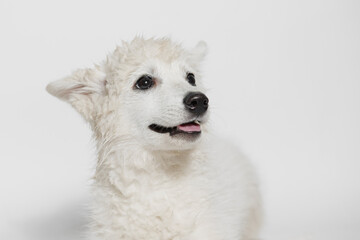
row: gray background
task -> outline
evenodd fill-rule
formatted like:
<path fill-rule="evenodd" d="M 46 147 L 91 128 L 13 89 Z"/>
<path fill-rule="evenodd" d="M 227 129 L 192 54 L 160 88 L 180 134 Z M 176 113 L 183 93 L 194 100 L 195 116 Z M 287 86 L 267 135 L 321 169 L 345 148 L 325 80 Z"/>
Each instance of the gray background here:
<path fill-rule="evenodd" d="M 199 40 L 205 40 L 209 46 L 209 54 L 203 66 L 204 80 L 208 87 L 212 110 L 212 124 L 214 131 L 233 140 L 254 161 L 261 179 L 266 216 L 262 239 L 360 239 L 360 67 L 360 2 L 347 0 L 259 1 L 116 1 L 13 1 L 1 0 L 0 5 L 0 87 L 0 162 L 0 239 L 30 239 L 30 232 L 43 232 L 42 222 L 57 228 L 57 223 L 51 225 L 48 220 L 62 212 L 63 224 L 68 223 L 66 211 L 86 195 L 94 165 L 94 153 L 90 130 L 77 113 L 67 105 L 45 93 L 46 83 L 68 75 L 72 70 L 99 62 L 123 40 L 131 40 L 137 33 L 146 36 L 169 36 L 191 48 Z"/>

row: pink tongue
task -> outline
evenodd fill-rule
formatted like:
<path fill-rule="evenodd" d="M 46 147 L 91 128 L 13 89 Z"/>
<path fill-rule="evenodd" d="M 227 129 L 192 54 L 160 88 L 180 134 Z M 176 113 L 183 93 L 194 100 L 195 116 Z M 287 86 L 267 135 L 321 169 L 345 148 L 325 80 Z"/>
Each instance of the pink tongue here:
<path fill-rule="evenodd" d="M 201 130 L 200 125 L 193 123 L 189 123 L 187 124 L 183 124 L 178 126 L 178 129 L 183 131 L 186 132 L 200 132 Z"/>

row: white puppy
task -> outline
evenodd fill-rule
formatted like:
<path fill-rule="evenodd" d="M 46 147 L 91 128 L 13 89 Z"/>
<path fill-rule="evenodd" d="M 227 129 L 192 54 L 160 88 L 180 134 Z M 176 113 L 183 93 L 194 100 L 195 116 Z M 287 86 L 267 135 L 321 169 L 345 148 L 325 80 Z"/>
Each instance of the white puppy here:
<path fill-rule="evenodd" d="M 129 43 L 124 43 L 108 56 L 107 60 L 91 69 L 83 69 L 76 71 L 69 77 L 49 84 L 47 90 L 55 96 L 70 103 L 90 124 L 97 144 L 98 160 L 94 179 L 91 233 L 94 239 L 111 240 L 129 239 L 137 240 L 247 240 L 256 238 L 261 213 L 257 185 L 252 169 L 247 160 L 232 147 L 209 134 L 207 126 L 209 101 L 205 94 L 199 71 L 199 64 L 206 54 L 206 44 L 201 42 L 189 52 L 168 39 L 150 39 L 136 38 Z"/>

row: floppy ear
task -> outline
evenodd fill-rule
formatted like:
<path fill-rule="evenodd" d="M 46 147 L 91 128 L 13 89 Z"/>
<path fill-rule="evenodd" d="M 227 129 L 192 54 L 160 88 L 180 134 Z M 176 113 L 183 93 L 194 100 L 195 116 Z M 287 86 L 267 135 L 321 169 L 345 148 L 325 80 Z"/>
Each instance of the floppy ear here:
<path fill-rule="evenodd" d="M 93 115 L 95 110 L 94 101 L 106 93 L 105 88 L 106 81 L 105 78 L 105 73 L 104 73 L 98 69 L 81 69 L 76 71 L 70 76 L 53 82 L 47 85 L 46 90 L 54 96 L 71 104 L 86 120 L 90 120 Z"/>
<path fill-rule="evenodd" d="M 199 41 L 196 46 L 190 51 L 190 56 L 189 58 L 190 62 L 196 65 L 197 65 L 202 62 L 207 54 L 208 50 L 208 48 L 206 42 L 202 41 Z"/>

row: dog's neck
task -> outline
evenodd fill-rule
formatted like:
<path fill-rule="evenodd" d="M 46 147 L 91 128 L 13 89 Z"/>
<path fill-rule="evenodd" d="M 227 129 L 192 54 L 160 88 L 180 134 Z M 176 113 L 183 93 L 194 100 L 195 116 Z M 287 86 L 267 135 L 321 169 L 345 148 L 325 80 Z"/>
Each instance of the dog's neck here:
<path fill-rule="evenodd" d="M 150 182 L 154 180 L 159 181 L 160 177 L 164 179 L 164 181 L 169 178 L 179 178 L 188 173 L 187 169 L 193 165 L 193 154 L 199 154 L 195 150 L 173 151 L 151 151 L 133 143 L 131 139 L 123 137 L 116 139 L 98 142 L 98 161 L 95 176 L 95 181 L 105 184 L 107 183 L 113 185 L 115 180 L 118 189 L 120 190 L 127 183 L 135 181 Z"/>

